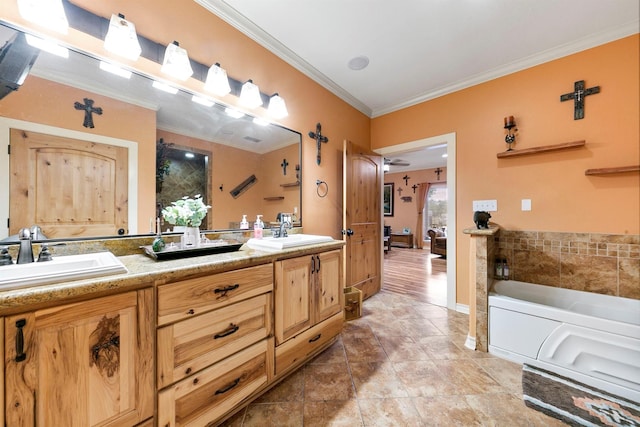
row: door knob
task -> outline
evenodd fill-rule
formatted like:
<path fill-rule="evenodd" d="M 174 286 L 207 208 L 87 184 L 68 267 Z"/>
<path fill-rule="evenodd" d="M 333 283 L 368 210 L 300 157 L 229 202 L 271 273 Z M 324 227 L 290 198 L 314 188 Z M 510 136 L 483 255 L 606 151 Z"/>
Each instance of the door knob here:
<path fill-rule="evenodd" d="M 342 234 L 345 235 L 350 236 L 354 234 L 353 230 L 349 228 L 350 229 L 344 230 L 342 230 Z"/>

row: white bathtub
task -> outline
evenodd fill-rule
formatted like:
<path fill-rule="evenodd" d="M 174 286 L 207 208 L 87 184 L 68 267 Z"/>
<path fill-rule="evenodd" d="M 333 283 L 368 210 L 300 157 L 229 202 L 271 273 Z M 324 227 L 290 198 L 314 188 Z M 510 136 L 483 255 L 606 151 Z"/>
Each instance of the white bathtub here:
<path fill-rule="evenodd" d="M 636 300 L 513 281 L 495 281 L 489 296 L 489 352 L 514 361 L 540 367 L 631 400 L 640 403 L 640 300 Z"/>

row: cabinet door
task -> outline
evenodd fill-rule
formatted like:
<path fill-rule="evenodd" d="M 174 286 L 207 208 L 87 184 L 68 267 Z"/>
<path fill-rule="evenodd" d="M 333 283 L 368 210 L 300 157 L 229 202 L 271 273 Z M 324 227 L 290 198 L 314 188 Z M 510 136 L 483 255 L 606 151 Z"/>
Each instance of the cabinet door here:
<path fill-rule="evenodd" d="M 310 256 L 305 256 L 275 262 L 275 309 L 276 313 L 275 324 L 276 346 L 312 325 L 311 298 L 312 291 L 311 264 L 314 259 Z"/>
<path fill-rule="evenodd" d="M 134 425 L 153 415 L 153 312 L 152 289 L 147 289 L 70 304 L 5 318 L 5 374 L 6 424 L 14 426 L 96 426 Z"/>
<path fill-rule="evenodd" d="M 342 311 L 344 295 L 343 288 L 341 270 L 341 264 L 342 260 L 341 251 L 332 251 L 315 255 L 316 259 L 315 265 L 316 290 L 315 313 L 314 324 L 318 323 Z"/>

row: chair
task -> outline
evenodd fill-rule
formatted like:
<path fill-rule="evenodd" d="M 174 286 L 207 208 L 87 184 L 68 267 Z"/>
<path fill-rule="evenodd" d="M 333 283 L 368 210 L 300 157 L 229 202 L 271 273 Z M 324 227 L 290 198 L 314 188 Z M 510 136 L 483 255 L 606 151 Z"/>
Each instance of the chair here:
<path fill-rule="evenodd" d="M 446 237 L 443 231 L 438 230 L 434 229 L 429 229 L 427 232 L 430 238 L 431 246 L 431 253 L 434 254 L 440 255 L 446 258 L 447 252 L 447 248 L 446 250 L 447 244 Z"/>
<path fill-rule="evenodd" d="M 383 245 L 384 251 L 385 253 L 390 250 L 390 239 L 391 227 L 389 226 L 384 226 Z"/>

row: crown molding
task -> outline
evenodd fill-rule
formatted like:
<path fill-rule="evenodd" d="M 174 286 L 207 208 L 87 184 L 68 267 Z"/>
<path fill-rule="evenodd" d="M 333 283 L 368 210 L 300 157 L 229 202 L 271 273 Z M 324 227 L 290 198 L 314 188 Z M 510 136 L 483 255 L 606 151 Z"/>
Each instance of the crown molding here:
<path fill-rule="evenodd" d="M 280 58 L 358 110 L 369 117 L 371 117 L 372 112 L 371 108 L 367 106 L 325 75 L 315 68 L 276 39 L 274 38 L 222 0 L 193 0 L 202 6 Z"/>
<path fill-rule="evenodd" d="M 370 118 L 378 117 L 476 85 L 554 60 L 619 39 L 638 33 L 640 26 L 640 20 L 636 19 L 626 24 L 612 30 L 600 32 L 518 60 L 443 87 L 428 91 L 395 104 L 373 110 L 345 90 L 325 75 L 311 65 L 222 0 L 193 0 L 204 7 L 265 48 Z"/>

